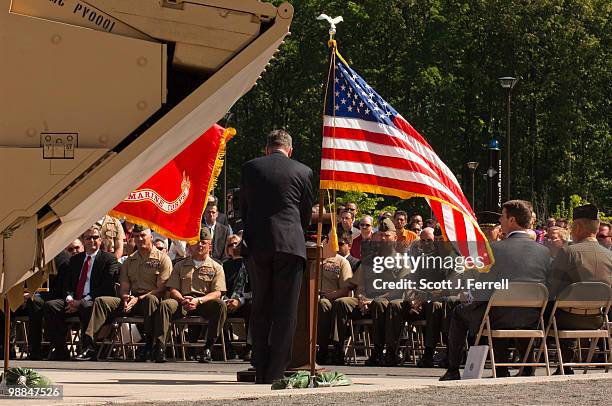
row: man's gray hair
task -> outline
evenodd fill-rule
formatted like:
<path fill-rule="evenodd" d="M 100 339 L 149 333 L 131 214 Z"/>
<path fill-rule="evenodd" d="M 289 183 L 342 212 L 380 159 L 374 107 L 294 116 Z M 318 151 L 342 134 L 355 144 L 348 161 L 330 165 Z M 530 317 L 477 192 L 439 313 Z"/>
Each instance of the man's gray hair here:
<path fill-rule="evenodd" d="M 275 148 L 284 148 L 288 149 L 292 148 L 292 138 L 289 133 L 282 129 L 278 129 L 270 132 L 267 138 L 267 142 L 266 147 L 274 149 Z"/>

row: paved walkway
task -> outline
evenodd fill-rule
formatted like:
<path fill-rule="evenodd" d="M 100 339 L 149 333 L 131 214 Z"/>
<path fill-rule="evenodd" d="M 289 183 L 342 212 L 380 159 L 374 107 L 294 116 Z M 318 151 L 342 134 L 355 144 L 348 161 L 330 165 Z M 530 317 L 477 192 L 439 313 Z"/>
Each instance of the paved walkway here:
<path fill-rule="evenodd" d="M 419 404 L 438 404 L 452 401 L 471 404 L 494 403 L 534 404 L 547 403 L 565 403 L 563 399 L 571 400 L 571 403 L 597 403 L 612 398 L 612 375 L 595 372 L 568 377 L 556 376 L 552 377 L 540 376 L 528 378 L 488 379 L 454 382 L 438 382 L 437 378 L 443 373 L 442 369 L 420 369 L 412 367 L 384 368 L 344 367 L 334 369 L 348 374 L 354 382 L 354 386 L 346 387 L 272 391 L 269 386 L 236 382 L 235 373 L 248 365 L 241 363 L 224 363 L 204 365 L 190 362 L 176 362 L 164 364 L 121 362 L 35 362 L 15 361 L 12 366 L 31 367 L 50 378 L 56 383 L 64 386 L 64 397 L 63 401 L 53 400 L 0 400 L 0 405 L 33 405 L 37 404 L 54 405 L 149 404 L 174 404 L 189 405 L 203 402 L 221 405 L 232 399 L 232 405 L 275 404 L 360 404 L 365 400 L 370 404 L 402 403 L 410 401 Z M 579 399 L 570 397 L 578 392 Z M 544 391 L 541 398 L 536 391 Z"/>

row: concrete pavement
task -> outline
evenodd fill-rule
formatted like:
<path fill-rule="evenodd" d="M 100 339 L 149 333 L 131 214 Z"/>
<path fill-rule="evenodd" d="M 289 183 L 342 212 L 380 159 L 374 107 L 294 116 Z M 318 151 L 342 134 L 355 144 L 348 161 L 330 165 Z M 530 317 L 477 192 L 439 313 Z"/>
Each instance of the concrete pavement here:
<path fill-rule="evenodd" d="M 354 382 L 354 386 L 346 387 L 272 391 L 268 385 L 258 385 L 236 382 L 235 373 L 246 368 L 247 364 L 238 362 L 203 364 L 188 362 L 171 362 L 164 364 L 124 362 L 43 362 L 13 361 L 12 366 L 30 367 L 49 377 L 56 383 L 64 386 L 64 400 L 0 400 L 0 405 L 99 405 L 112 403 L 123 404 L 195 404 L 206 400 L 215 404 L 223 404 L 232 399 L 232 404 L 307 404 L 311 402 L 333 404 L 346 404 L 351 396 L 360 399 L 369 399 L 368 404 L 378 404 L 405 397 L 416 401 L 415 396 L 431 392 L 433 404 L 449 402 L 446 396 L 461 393 L 464 400 L 469 396 L 477 395 L 476 404 L 486 392 L 492 395 L 491 403 L 501 398 L 496 393 L 510 390 L 510 394 L 525 394 L 526 388 L 548 388 L 552 394 L 561 394 L 572 386 L 579 384 L 587 402 L 597 401 L 597 396 L 606 396 L 609 400 L 612 393 L 605 394 L 600 388 L 612 388 L 612 375 L 594 371 L 586 375 L 580 374 L 568 377 L 556 376 L 550 377 L 542 376 L 543 369 L 534 377 L 498 379 L 487 379 L 452 382 L 438 382 L 438 378 L 443 372 L 442 368 L 423 369 L 411 367 L 384 368 L 366 367 L 339 367 L 333 369 L 346 373 Z M 550 394 L 540 402 L 535 395 L 527 398 L 538 404 L 552 398 Z M 593 388 L 593 396 L 589 397 L 589 388 Z"/>

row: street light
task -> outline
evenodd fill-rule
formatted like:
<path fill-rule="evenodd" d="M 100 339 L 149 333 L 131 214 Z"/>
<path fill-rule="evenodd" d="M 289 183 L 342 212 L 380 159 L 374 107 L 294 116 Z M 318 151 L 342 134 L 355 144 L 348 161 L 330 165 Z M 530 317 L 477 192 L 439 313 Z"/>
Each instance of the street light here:
<path fill-rule="evenodd" d="M 479 164 L 478 162 L 469 162 L 466 164 L 471 173 L 471 190 L 472 188 L 471 197 L 471 201 L 472 211 L 476 212 L 475 211 L 475 207 L 474 203 L 475 197 L 475 172 Z"/>
<path fill-rule="evenodd" d="M 507 93 L 507 121 L 506 144 L 506 170 L 504 175 L 506 179 L 505 197 L 505 201 L 511 200 L 511 183 L 510 170 L 511 160 L 510 156 L 511 137 L 510 128 L 511 106 L 511 93 L 513 88 L 518 81 L 518 79 L 513 77 L 499 77 L 498 80 L 502 88 L 506 89 Z"/>

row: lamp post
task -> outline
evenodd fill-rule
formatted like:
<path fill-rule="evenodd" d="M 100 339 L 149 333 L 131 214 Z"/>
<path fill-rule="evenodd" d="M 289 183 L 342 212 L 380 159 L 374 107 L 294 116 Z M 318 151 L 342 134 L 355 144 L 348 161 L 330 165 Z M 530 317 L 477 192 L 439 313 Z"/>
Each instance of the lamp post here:
<path fill-rule="evenodd" d="M 511 149 L 511 135 L 510 128 L 511 106 L 511 93 L 513 88 L 518 81 L 518 79 L 513 77 L 499 77 L 498 80 L 502 88 L 504 88 L 507 92 L 507 121 L 506 144 L 506 169 L 503 175 L 506 179 L 506 187 L 504 193 L 505 201 L 511 200 L 511 179 L 510 175 L 511 157 L 510 153 Z"/>
<path fill-rule="evenodd" d="M 478 162 L 469 162 L 466 164 L 471 173 L 471 201 L 472 211 L 476 212 L 475 211 L 475 207 L 474 203 L 475 199 L 475 172 L 479 164 Z"/>

